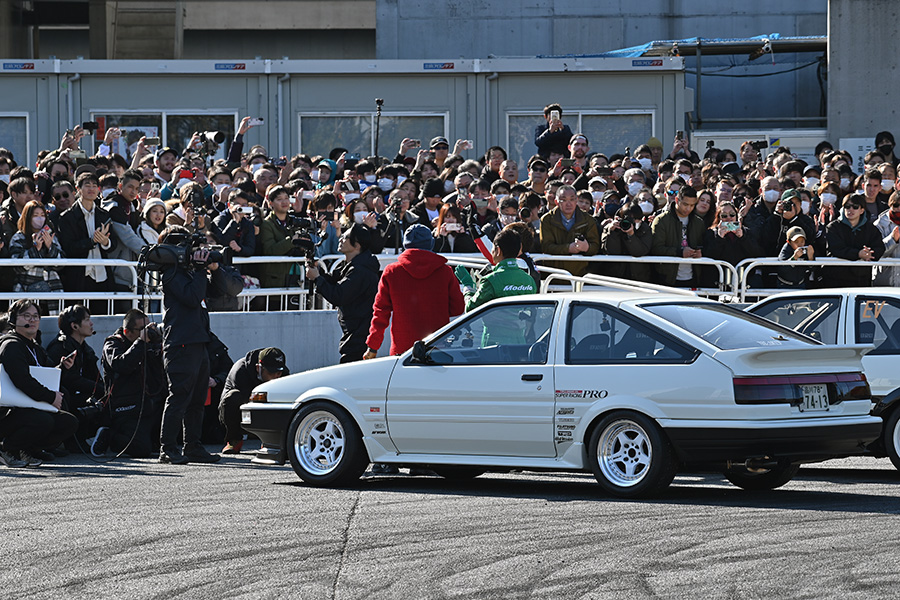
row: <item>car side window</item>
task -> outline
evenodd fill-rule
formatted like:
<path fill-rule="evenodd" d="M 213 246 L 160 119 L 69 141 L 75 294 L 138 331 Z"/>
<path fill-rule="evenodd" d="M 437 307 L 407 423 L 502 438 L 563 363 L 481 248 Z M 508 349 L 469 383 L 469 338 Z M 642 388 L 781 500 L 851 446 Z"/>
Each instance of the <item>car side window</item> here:
<path fill-rule="evenodd" d="M 697 351 L 678 342 L 660 330 L 640 322 L 635 318 L 608 307 L 591 304 L 573 304 L 570 309 L 567 333 L 566 364 L 680 363 L 691 362 Z"/>
<path fill-rule="evenodd" d="M 900 301 L 894 299 L 869 297 L 858 297 L 856 304 L 856 342 L 864 344 L 874 344 L 875 348 L 868 354 L 872 355 L 887 354 L 900 354 Z"/>
<path fill-rule="evenodd" d="M 757 315 L 798 332 L 809 336 L 823 343 L 831 345 L 837 344 L 840 324 L 840 317 L 841 297 L 799 297 L 772 301 L 755 308 L 752 312 Z"/>
<path fill-rule="evenodd" d="M 440 337 L 430 340 L 432 348 L 430 352 L 431 364 L 450 365 L 546 364 L 553 320 L 557 305 L 554 301 L 545 303 L 518 303 L 495 306 L 479 312 Z"/>

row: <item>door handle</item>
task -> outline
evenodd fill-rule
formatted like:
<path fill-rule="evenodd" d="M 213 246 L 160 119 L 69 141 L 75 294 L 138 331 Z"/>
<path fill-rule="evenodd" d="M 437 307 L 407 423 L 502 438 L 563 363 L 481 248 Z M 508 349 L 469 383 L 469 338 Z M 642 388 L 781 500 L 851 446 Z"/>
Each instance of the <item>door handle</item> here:
<path fill-rule="evenodd" d="M 521 378 L 524 381 L 540 381 L 544 378 L 542 374 L 523 374 Z"/>

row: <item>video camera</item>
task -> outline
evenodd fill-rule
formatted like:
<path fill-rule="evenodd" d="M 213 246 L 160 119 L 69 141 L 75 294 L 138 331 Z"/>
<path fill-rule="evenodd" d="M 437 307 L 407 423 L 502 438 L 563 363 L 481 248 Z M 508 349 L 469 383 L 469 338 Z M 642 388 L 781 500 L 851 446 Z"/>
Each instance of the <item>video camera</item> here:
<path fill-rule="evenodd" d="M 190 270 L 204 268 L 213 263 L 227 264 L 227 253 L 222 246 L 207 245 L 205 236 L 197 232 L 189 236 L 178 233 L 170 233 L 167 237 L 165 242 L 144 248 L 138 260 L 138 273 L 163 271 L 173 266 Z M 205 261 L 195 261 L 193 256 L 196 251 L 206 249 L 209 253 Z"/>
<path fill-rule="evenodd" d="M 316 248 L 321 245 L 327 237 L 327 233 L 322 233 L 318 242 L 313 241 L 313 235 L 318 235 L 319 226 L 317 222 L 310 218 L 302 216 L 294 211 L 290 211 L 286 218 L 286 226 L 292 235 L 293 248 L 291 252 L 292 255 L 303 255 L 308 260 L 312 260 L 315 256 Z"/>

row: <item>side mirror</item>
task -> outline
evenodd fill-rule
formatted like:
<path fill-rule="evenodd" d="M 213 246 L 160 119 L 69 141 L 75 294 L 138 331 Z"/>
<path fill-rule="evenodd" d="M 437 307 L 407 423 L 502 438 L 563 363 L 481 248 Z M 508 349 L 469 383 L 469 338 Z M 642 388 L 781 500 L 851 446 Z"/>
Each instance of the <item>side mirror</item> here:
<path fill-rule="evenodd" d="M 412 357 L 416 363 L 427 364 L 431 361 L 430 360 L 428 352 L 428 348 L 423 341 L 419 340 L 414 343 L 412 350 Z"/>

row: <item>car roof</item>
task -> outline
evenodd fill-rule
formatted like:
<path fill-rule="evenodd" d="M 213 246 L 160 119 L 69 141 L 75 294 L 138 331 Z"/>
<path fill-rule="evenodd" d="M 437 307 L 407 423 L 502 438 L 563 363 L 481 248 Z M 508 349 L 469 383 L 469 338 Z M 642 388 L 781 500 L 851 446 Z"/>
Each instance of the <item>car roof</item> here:
<path fill-rule="evenodd" d="M 755 303 L 747 307 L 748 308 L 765 303 L 773 299 L 786 298 L 800 296 L 813 296 L 817 297 L 828 296 L 873 295 L 879 295 L 895 297 L 900 297 L 900 288 L 890 287 L 851 287 L 847 288 L 827 288 L 808 290 L 794 290 L 777 293 L 762 299 Z"/>
<path fill-rule="evenodd" d="M 553 292 L 522 296 L 506 297 L 502 300 L 519 301 L 551 300 L 556 301 L 563 299 L 583 301 L 599 301 L 617 304 L 625 302 L 636 303 L 647 301 L 659 301 L 689 303 L 709 303 L 720 304 L 715 301 L 696 296 L 662 293 L 656 293 L 644 291 L 610 290 L 584 290 L 577 292 Z"/>

